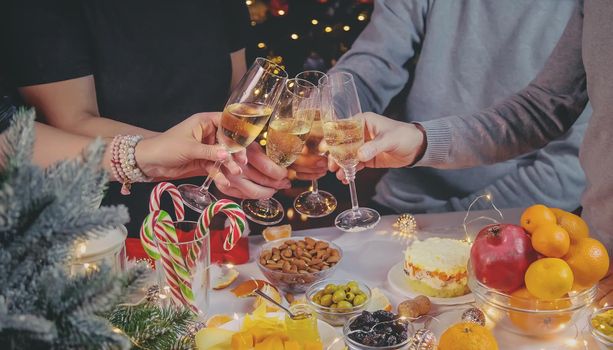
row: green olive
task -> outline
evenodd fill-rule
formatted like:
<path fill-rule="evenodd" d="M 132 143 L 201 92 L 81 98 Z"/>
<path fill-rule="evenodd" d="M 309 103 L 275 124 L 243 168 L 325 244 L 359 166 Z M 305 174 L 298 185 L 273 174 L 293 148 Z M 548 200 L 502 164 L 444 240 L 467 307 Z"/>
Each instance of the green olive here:
<path fill-rule="evenodd" d="M 359 287 L 359 284 L 355 281 L 351 281 L 347 283 L 347 286 L 352 287 L 352 286 L 355 287 Z"/>
<path fill-rule="evenodd" d="M 330 306 L 331 309 L 336 309 L 338 306 L 336 303 L 331 305 Z"/>
<path fill-rule="evenodd" d="M 355 294 L 351 292 L 347 292 L 345 296 L 345 300 L 350 302 L 355 298 Z"/>
<path fill-rule="evenodd" d="M 332 300 L 336 303 L 337 303 L 344 300 L 346 295 L 345 291 L 341 289 L 342 290 L 336 290 L 333 295 L 332 298 Z"/>
<path fill-rule="evenodd" d="M 357 296 L 356 294 L 353 300 L 353 305 L 356 306 L 364 304 L 366 301 L 367 300 L 365 295 L 361 294 L 362 295 L 358 294 Z"/>
<path fill-rule="evenodd" d="M 328 294 L 325 294 L 320 298 L 319 305 L 327 307 L 331 305 L 332 303 L 332 295 Z"/>
<path fill-rule="evenodd" d="M 335 292 L 337 288 L 338 287 L 332 284 L 327 284 L 323 291 L 326 294 L 331 294 Z"/>
<path fill-rule="evenodd" d="M 347 310 L 353 308 L 353 306 L 350 302 L 346 301 L 341 301 L 337 304 L 337 308 L 340 309 L 342 309 Z"/>

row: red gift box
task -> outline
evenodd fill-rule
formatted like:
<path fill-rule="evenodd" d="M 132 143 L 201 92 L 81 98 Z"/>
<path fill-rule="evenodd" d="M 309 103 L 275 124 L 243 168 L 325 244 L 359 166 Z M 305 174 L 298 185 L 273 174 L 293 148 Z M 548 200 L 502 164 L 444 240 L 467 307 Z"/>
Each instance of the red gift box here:
<path fill-rule="evenodd" d="M 249 259 L 249 247 L 248 240 L 245 236 L 240 238 L 232 250 L 226 252 L 223 248 L 223 243 L 229 231 L 228 227 L 224 230 L 214 230 L 210 231 L 211 255 L 211 263 L 231 263 L 236 265 L 248 263 Z M 126 241 L 126 252 L 128 259 L 147 259 L 153 264 L 153 260 L 146 254 L 139 239 L 135 238 L 128 238 Z M 177 231 L 178 235 L 190 234 L 194 233 L 186 233 Z"/>

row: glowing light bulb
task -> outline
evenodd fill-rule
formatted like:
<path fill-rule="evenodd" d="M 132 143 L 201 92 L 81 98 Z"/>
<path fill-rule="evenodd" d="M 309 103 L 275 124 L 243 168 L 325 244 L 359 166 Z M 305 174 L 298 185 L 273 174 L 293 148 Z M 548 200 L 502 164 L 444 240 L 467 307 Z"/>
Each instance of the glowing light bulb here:
<path fill-rule="evenodd" d="M 328 26 L 327 25 L 324 29 L 325 32 L 328 33 L 332 32 L 332 27 Z"/>
<path fill-rule="evenodd" d="M 263 42 L 259 42 L 257 45 L 258 48 L 262 49 L 266 47 L 266 44 Z"/>
<path fill-rule="evenodd" d="M 358 21 L 364 21 L 366 18 L 367 17 L 362 14 L 361 14 L 357 16 Z"/>
<path fill-rule="evenodd" d="M 351 26 L 346 25 L 343 27 L 343 30 L 347 32 L 348 30 L 349 32 L 351 28 L 349 27 Z"/>
<path fill-rule="evenodd" d="M 295 33 L 294 33 L 290 35 L 291 39 L 296 40 L 299 38 L 299 35 Z"/>
<path fill-rule="evenodd" d="M 316 19 L 312 19 L 311 22 L 312 25 L 316 25 L 320 22 Z"/>
<path fill-rule="evenodd" d="M 278 13 L 278 15 L 282 16 L 286 14 L 287 13 L 283 10 L 279 10 Z"/>
<path fill-rule="evenodd" d="M 247 6 L 249 6 L 253 4 L 253 1 L 251 0 L 246 0 L 245 2 Z"/>

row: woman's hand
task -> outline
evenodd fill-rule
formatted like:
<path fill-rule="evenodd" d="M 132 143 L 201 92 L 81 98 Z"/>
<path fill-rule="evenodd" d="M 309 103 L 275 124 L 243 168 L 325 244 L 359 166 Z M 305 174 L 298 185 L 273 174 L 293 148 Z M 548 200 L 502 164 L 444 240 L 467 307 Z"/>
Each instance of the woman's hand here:
<path fill-rule="evenodd" d="M 411 165 L 421 158 L 426 148 L 426 138 L 425 133 L 418 124 L 409 123 L 397 121 L 374 113 L 364 113 L 360 116 L 365 120 L 365 142 L 358 152 L 358 158 L 360 162 L 358 165 L 358 170 L 364 167 L 377 168 L 397 168 Z M 342 180 L 345 180 L 344 172 L 333 162 L 329 162 L 329 166 L 330 170 L 337 173 L 337 177 Z"/>
<path fill-rule="evenodd" d="M 228 174 L 235 175 L 241 174 L 242 170 L 238 163 L 246 163 L 245 153 L 243 152 L 230 156 L 222 146 L 216 144 L 215 135 L 221 114 L 216 112 L 194 114 L 184 121 L 163 133 L 140 141 L 137 145 L 135 152 L 136 162 L 145 175 L 157 181 L 165 179 L 177 179 L 204 175 L 212 171 L 216 160 L 225 160 L 224 165 Z M 221 172 L 216 178 L 216 183 L 223 185 L 230 185 L 227 179 Z"/>
<path fill-rule="evenodd" d="M 290 171 L 294 172 L 292 179 L 305 180 L 315 180 L 325 176 L 328 170 L 328 161 L 326 157 L 308 152 L 308 150 L 305 146 L 300 155 L 293 164 L 289 167 Z"/>
<path fill-rule="evenodd" d="M 224 170 L 225 176 L 229 181 L 229 184 L 218 183 L 216 177 L 216 184 L 219 190 L 227 195 L 235 197 L 251 199 L 263 199 L 271 197 L 277 190 L 282 189 L 290 188 L 291 184 L 287 176 L 288 174 L 287 169 L 279 166 L 268 158 L 260 146 L 256 143 L 252 143 L 247 149 L 247 154 L 248 162 L 243 164 L 241 174 L 230 174 Z"/>

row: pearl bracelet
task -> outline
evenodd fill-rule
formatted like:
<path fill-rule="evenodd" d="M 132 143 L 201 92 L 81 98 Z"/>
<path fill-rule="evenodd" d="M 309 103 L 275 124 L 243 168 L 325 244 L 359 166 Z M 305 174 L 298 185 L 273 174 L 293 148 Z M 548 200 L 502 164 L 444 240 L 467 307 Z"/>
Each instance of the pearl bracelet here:
<path fill-rule="evenodd" d="M 130 194 L 130 190 L 132 183 L 139 182 L 147 182 L 151 181 L 138 167 L 135 157 L 135 146 L 144 138 L 140 135 L 116 135 L 111 144 L 112 151 L 111 168 L 114 177 L 122 183 L 121 193 L 124 195 Z"/>

